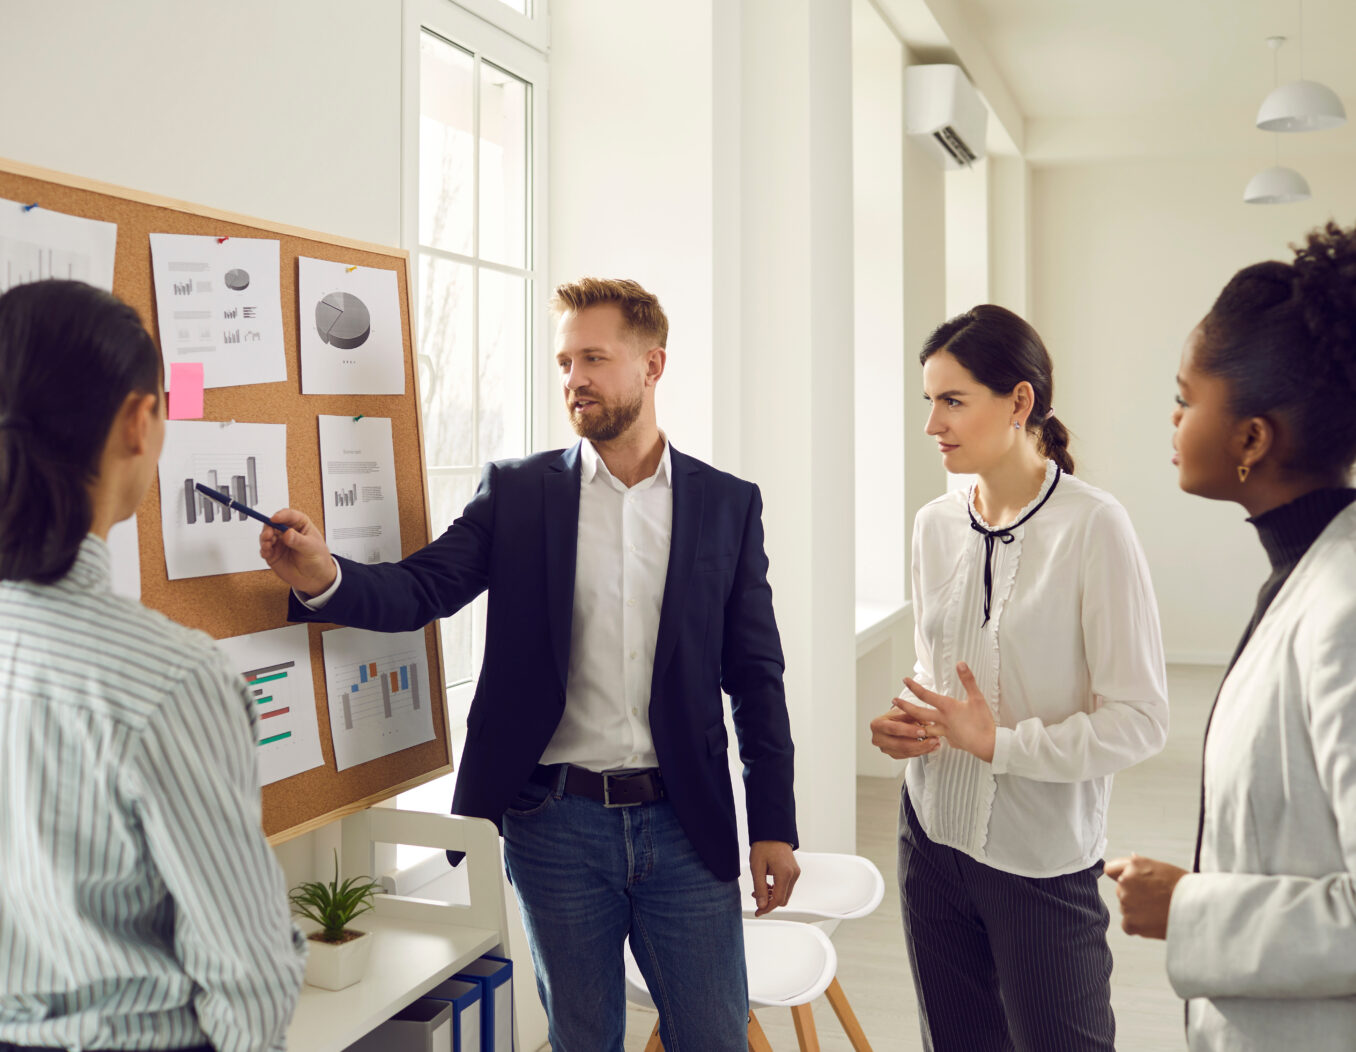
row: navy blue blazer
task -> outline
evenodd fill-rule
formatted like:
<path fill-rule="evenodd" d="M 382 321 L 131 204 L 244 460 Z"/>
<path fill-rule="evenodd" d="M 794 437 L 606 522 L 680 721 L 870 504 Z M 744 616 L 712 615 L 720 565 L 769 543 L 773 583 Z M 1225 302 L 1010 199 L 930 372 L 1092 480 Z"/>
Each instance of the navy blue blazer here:
<path fill-rule="evenodd" d="M 399 563 L 365 565 L 341 558 L 342 584 L 321 611 L 311 611 L 292 596 L 288 616 L 297 621 L 325 621 L 379 631 L 410 631 L 452 614 L 489 589 L 484 659 L 467 722 L 467 737 L 451 811 L 498 822 L 537 764 L 563 713 L 571 636 L 580 489 L 580 453 L 576 446 L 487 465 L 473 500 L 440 538 Z M 741 869 L 721 691 L 729 694 L 744 772 L 749 838 L 797 843 L 793 791 L 793 751 L 783 684 L 784 662 L 772 604 L 757 487 L 670 448 L 673 507 L 670 554 L 656 642 L 649 720 L 659 764 L 675 813 L 698 854 L 719 879 L 733 880 Z"/>

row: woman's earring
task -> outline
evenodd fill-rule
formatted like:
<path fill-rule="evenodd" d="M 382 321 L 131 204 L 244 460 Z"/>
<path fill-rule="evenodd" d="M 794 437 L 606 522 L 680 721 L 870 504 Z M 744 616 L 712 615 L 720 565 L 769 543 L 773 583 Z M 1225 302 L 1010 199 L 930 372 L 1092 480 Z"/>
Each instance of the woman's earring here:
<path fill-rule="evenodd" d="M 1021 426 L 1021 422 L 1014 422 L 1013 424 L 1013 428 L 1016 429 L 1020 430 Z"/>
<path fill-rule="evenodd" d="M 1240 483 L 1245 483 L 1250 473 L 1250 466 L 1241 464 L 1237 468 L 1238 479 Z"/>

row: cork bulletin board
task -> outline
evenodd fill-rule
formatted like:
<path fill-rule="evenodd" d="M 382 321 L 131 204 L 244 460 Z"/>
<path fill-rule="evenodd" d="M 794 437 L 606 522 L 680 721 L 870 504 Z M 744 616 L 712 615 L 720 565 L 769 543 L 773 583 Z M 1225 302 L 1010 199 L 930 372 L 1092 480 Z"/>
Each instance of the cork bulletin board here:
<path fill-rule="evenodd" d="M 276 239 L 280 244 L 280 277 L 287 381 L 205 389 L 203 420 L 286 424 L 288 485 L 291 505 L 305 512 L 324 529 L 318 415 L 382 416 L 391 419 L 403 555 L 408 555 L 429 542 L 428 501 L 413 337 L 409 259 L 405 250 L 338 238 L 115 187 L 0 159 L 0 196 L 68 214 L 118 224 L 113 292 L 136 309 L 159 344 L 149 234 L 163 233 Z M 301 256 L 393 271 L 397 280 L 404 350 L 405 392 L 399 395 L 301 395 L 296 260 Z M 263 827 L 271 842 L 279 843 L 452 770 L 445 705 L 431 705 L 435 739 L 338 772 L 335 767 L 320 633 L 333 625 L 307 625 L 323 765 L 263 787 Z M 169 581 L 162 543 L 159 487 L 153 483 L 138 510 L 142 603 L 218 639 L 286 626 L 288 588 L 260 562 L 260 570 Z M 442 698 L 442 658 L 436 623 L 424 628 L 430 687 L 436 698 Z"/>

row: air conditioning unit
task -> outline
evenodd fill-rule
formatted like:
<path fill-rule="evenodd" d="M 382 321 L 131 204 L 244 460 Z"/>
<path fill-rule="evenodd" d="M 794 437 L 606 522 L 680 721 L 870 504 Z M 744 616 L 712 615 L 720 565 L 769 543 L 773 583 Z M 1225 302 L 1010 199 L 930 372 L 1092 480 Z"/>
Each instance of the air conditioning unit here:
<path fill-rule="evenodd" d="M 984 102 L 959 66 L 948 64 L 908 66 L 905 70 L 905 132 L 928 149 L 944 168 L 952 169 L 969 166 L 984 157 L 988 111 Z"/>

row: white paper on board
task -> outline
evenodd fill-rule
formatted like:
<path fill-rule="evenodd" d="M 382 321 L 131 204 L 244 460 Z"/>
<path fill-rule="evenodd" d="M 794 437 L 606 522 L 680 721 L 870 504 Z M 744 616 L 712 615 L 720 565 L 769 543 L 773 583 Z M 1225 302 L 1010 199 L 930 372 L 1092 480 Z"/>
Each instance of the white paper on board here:
<path fill-rule="evenodd" d="M 115 524 L 110 528 L 107 539 L 111 566 L 111 588 L 114 593 L 138 601 L 141 596 L 139 538 L 136 514 L 134 514 L 127 519 Z"/>
<path fill-rule="evenodd" d="M 267 516 L 289 505 L 286 465 L 286 425 L 205 421 L 167 421 L 165 442 L 159 462 L 160 497 L 163 540 L 168 580 L 265 569 L 257 543 L 262 524 L 196 492 L 196 481 L 229 495 Z"/>
<path fill-rule="evenodd" d="M 302 394 L 405 394 L 404 345 L 398 297 L 398 282 L 394 271 L 298 257 L 298 298 Z"/>
<path fill-rule="evenodd" d="M 25 209 L 25 203 L 0 199 L 0 294 L 16 285 L 49 278 L 80 280 L 112 293 L 117 227 L 115 223 L 87 219 L 47 210 L 40 206 Z"/>
<path fill-rule="evenodd" d="M 320 415 L 318 419 L 326 540 L 331 552 L 364 564 L 398 560 L 402 557 L 391 422 L 389 418 L 337 416 Z"/>
<path fill-rule="evenodd" d="M 330 722 L 337 770 L 342 770 L 434 739 L 434 733 L 424 630 L 401 633 L 383 633 L 351 628 L 341 628 L 322 633 Z"/>
<path fill-rule="evenodd" d="M 227 638 L 217 641 L 247 683 L 257 719 L 256 740 L 259 786 L 268 785 L 324 764 L 319 738 L 319 728 L 306 625 L 294 625 L 276 629 Z"/>
<path fill-rule="evenodd" d="M 175 362 L 203 362 L 205 389 L 282 381 L 287 380 L 280 291 L 280 247 L 277 239 L 268 239 L 151 233 L 150 240 L 158 322 L 167 383 Z"/>

